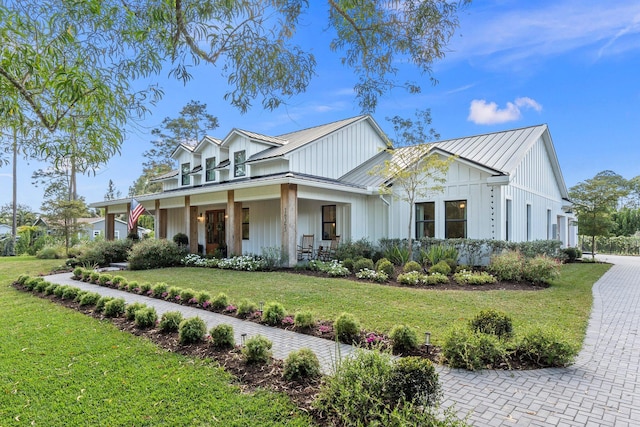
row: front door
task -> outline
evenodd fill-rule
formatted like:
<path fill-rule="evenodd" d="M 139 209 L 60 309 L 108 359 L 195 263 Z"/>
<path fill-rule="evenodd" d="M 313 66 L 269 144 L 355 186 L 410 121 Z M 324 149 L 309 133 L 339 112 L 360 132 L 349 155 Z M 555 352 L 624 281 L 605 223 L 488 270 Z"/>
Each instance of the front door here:
<path fill-rule="evenodd" d="M 206 212 L 205 224 L 206 234 L 206 254 L 213 254 L 218 248 L 226 249 L 225 232 L 225 210 L 211 210 Z"/>

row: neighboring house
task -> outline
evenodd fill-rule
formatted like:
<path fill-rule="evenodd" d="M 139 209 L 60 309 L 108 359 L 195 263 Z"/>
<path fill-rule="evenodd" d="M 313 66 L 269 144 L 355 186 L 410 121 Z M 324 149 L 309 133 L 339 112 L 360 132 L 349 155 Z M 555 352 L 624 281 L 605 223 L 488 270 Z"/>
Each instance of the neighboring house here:
<path fill-rule="evenodd" d="M 188 234 L 191 252 L 196 252 L 200 242 L 207 253 L 226 245 L 229 254 L 258 253 L 265 247 L 283 247 L 289 256 L 290 264 L 295 264 L 297 247 L 303 234 L 315 234 L 315 247 L 326 245 L 338 234 L 343 241 L 366 238 L 374 242 L 381 238 L 407 238 L 408 204 L 377 192 L 382 179 L 369 173 L 372 168 L 390 157 L 385 150 L 389 140 L 371 116 L 360 116 L 274 137 L 234 128 L 223 140 L 206 137 L 196 146 L 180 145 L 172 154 L 179 168 L 155 179 L 163 184 L 163 192 L 135 197 L 155 218 L 157 238 L 170 238 L 178 232 Z M 457 155 L 448 172 L 444 192 L 433 197 L 417 201 L 412 229 L 415 237 L 495 239 L 517 241 L 559 239 L 564 246 L 575 246 L 577 233 L 566 188 L 547 125 L 530 127 L 434 143 L 431 150 L 444 156 Z M 127 199 L 94 202 L 91 207 L 104 208 L 108 219 L 105 231 L 111 239 L 115 214 L 128 213 L 130 205 Z"/>
<path fill-rule="evenodd" d="M 91 240 L 100 235 L 105 235 L 105 217 L 93 217 L 91 218 L 78 218 L 77 222 L 82 225 L 82 231 L 78 233 L 78 238 L 87 237 Z M 112 239 L 126 239 L 128 234 L 128 227 L 127 222 L 113 218 L 113 224 L 114 226 Z M 51 234 L 51 230 L 49 225 L 43 217 L 37 219 L 34 225 L 43 229 L 47 234 Z M 151 231 L 145 228 L 137 227 L 137 232 L 140 238 L 142 238 Z"/>
<path fill-rule="evenodd" d="M 84 224 L 84 228 L 79 237 L 83 235 L 87 236 L 90 240 L 94 240 L 98 236 L 105 235 L 105 217 L 97 217 L 95 218 L 77 218 L 78 223 Z M 127 222 L 118 219 L 114 219 L 114 234 L 113 239 L 126 239 L 128 234 L 128 227 Z M 137 233 L 140 238 L 142 238 L 151 231 L 141 227 L 137 227 Z"/>
<path fill-rule="evenodd" d="M 11 234 L 12 230 L 12 227 L 8 225 L 4 224 L 0 224 L 0 236 L 6 234 Z"/>

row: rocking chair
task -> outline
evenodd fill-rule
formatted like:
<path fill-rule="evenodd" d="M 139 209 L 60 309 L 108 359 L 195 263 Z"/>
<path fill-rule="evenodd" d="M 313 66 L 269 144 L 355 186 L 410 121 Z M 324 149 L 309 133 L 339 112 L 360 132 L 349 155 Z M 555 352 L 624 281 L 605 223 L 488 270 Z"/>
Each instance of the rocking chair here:
<path fill-rule="evenodd" d="M 340 240 L 340 236 L 338 235 L 332 239 L 329 247 L 325 249 L 325 248 L 320 247 L 317 255 L 320 260 L 325 261 L 329 261 L 335 257 Z"/>
<path fill-rule="evenodd" d="M 305 259 L 309 260 L 313 258 L 314 252 L 314 235 L 306 235 L 306 234 L 302 236 L 302 240 L 301 245 L 297 245 L 297 259 L 300 260 Z"/>

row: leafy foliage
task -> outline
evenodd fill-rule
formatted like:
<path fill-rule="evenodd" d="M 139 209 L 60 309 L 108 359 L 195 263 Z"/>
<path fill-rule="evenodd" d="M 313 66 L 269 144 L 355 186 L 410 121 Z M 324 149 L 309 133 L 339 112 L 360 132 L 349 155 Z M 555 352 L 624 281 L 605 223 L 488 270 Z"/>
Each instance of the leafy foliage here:
<path fill-rule="evenodd" d="M 228 324 L 221 324 L 216 326 L 210 330 L 210 335 L 213 341 L 213 345 L 218 348 L 223 349 L 228 349 L 233 348 L 235 344 L 233 327 Z"/>
<path fill-rule="evenodd" d="M 247 363 L 252 364 L 263 364 L 269 362 L 271 355 L 272 341 L 261 335 L 256 335 L 246 340 L 245 347 L 242 348 L 242 353 L 244 356 Z"/>
<path fill-rule="evenodd" d="M 170 311 L 162 314 L 159 324 L 159 330 L 166 333 L 171 332 L 177 332 L 181 323 L 184 319 L 182 313 L 179 311 Z"/>
<path fill-rule="evenodd" d="M 355 316 L 349 313 L 344 312 L 334 321 L 334 325 L 333 325 L 337 338 L 342 342 L 350 344 L 359 340 L 360 329 L 360 325 Z"/>
<path fill-rule="evenodd" d="M 562 367 L 571 363 L 577 354 L 577 349 L 565 341 L 560 330 L 551 328 L 549 329 L 535 328 L 523 336 L 517 345 L 515 352 L 518 357 L 525 361 L 533 363 L 540 367 Z"/>
<path fill-rule="evenodd" d="M 135 270 L 151 269 L 167 267 L 179 265 L 181 260 L 184 255 L 184 250 L 174 243 L 165 239 L 147 239 L 138 243 L 133 246 L 128 260 L 130 269 Z"/>
<path fill-rule="evenodd" d="M 179 336 L 179 343 L 185 345 L 201 342 L 206 334 L 206 324 L 201 318 L 197 317 L 192 317 L 184 320 L 180 322 L 178 330 Z"/>
<path fill-rule="evenodd" d="M 418 343 L 418 339 L 417 332 L 412 328 L 406 325 L 395 325 L 392 329 L 389 335 L 391 340 L 392 346 L 394 352 L 402 352 L 410 350 L 417 348 Z"/>
<path fill-rule="evenodd" d="M 134 319 L 136 327 L 144 329 L 144 328 L 148 328 L 155 327 L 158 317 L 157 313 L 154 307 L 144 307 L 135 311 Z"/>
<path fill-rule="evenodd" d="M 308 348 L 302 348 L 296 351 L 292 351 L 287 357 L 284 362 L 283 375 L 287 380 L 298 380 L 317 377 L 321 375 L 319 360 L 313 351 Z"/>
<path fill-rule="evenodd" d="M 496 336 L 499 338 L 509 338 L 513 333 L 512 319 L 506 314 L 493 309 L 487 309 L 479 312 L 470 322 L 470 326 L 473 331 L 486 334 L 491 334 Z"/>
<path fill-rule="evenodd" d="M 274 326 L 280 324 L 285 316 L 286 312 L 282 304 L 275 302 L 268 302 L 264 308 L 262 315 L 262 321 L 270 325 Z"/>

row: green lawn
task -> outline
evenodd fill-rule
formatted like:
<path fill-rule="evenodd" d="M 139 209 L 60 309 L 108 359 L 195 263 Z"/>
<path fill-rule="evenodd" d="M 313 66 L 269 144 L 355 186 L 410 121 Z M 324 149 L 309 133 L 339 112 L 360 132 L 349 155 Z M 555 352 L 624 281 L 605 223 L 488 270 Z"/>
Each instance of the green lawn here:
<path fill-rule="evenodd" d="M 37 260 L 33 258 L 0 258 L 0 426 L 71 426 L 102 425 L 106 426 L 211 425 L 238 426 L 270 425 L 306 426 L 311 424 L 309 417 L 297 411 L 287 397 L 269 392 L 244 394 L 233 385 L 229 375 L 209 361 L 194 360 L 166 352 L 149 342 L 119 331 L 108 322 L 102 322 L 29 294 L 14 290 L 8 284 L 21 273 L 35 274 L 48 271 L 61 262 Z"/>
<path fill-rule="evenodd" d="M 174 286 L 208 291 L 214 296 L 219 292 L 225 292 L 235 304 L 243 297 L 256 301 L 279 301 L 291 313 L 301 309 L 312 310 L 317 318 L 331 320 L 344 311 L 354 314 L 366 329 L 387 333 L 393 325 L 402 323 L 417 328 L 420 332 L 431 331 L 434 343 L 439 343 L 446 330 L 456 321 L 473 317 L 480 310 L 491 308 L 503 311 L 512 316 L 516 335 L 535 325 L 551 325 L 561 328 L 570 342 L 579 346 L 583 339 L 592 302 L 591 286 L 610 266 L 602 264 L 569 264 L 562 266 L 562 276 L 548 288 L 538 291 L 448 291 L 433 289 L 416 289 L 387 286 L 364 282 L 330 278 L 319 278 L 284 272 L 240 272 L 228 270 L 197 268 L 174 268 L 146 271 L 125 271 L 121 274 L 131 280 L 155 283 L 162 281 Z"/>

